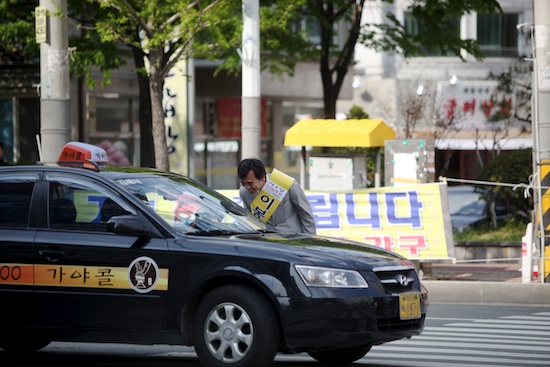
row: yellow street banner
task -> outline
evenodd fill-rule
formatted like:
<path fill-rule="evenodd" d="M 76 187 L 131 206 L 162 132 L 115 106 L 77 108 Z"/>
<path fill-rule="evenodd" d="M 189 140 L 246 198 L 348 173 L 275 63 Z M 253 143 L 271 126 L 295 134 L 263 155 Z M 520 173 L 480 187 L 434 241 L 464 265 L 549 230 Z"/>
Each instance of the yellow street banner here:
<path fill-rule="evenodd" d="M 429 183 L 416 185 L 347 191 L 322 192 L 306 191 L 317 224 L 317 234 L 353 240 L 381 247 L 402 255 L 412 260 L 418 259 L 429 260 L 454 258 L 454 248 L 448 203 L 446 183 Z M 237 190 L 219 190 L 222 194 L 230 198 L 238 204 L 242 204 Z"/>

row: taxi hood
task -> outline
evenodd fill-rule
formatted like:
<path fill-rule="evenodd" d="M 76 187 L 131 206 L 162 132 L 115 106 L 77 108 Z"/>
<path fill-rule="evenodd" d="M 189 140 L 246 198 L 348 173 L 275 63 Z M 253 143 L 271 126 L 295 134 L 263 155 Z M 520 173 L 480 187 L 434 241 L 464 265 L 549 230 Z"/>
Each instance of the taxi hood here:
<path fill-rule="evenodd" d="M 306 261 L 319 266 L 348 267 L 352 263 L 356 268 L 395 267 L 415 268 L 413 264 L 407 259 L 400 255 L 375 246 L 339 238 L 311 235 L 276 233 L 268 233 L 266 234 L 245 234 L 233 236 L 234 240 L 238 239 L 242 240 L 239 251 L 243 252 L 249 250 L 255 252 L 260 250 L 269 252 L 271 257 L 281 256 L 286 257 L 299 257 L 301 262 Z"/>

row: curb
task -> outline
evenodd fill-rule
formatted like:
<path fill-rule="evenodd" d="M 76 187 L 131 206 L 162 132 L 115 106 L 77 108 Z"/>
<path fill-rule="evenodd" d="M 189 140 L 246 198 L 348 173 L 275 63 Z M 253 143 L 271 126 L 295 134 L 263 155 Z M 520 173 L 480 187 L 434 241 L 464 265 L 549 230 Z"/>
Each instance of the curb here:
<path fill-rule="evenodd" d="M 464 281 L 422 281 L 422 283 L 428 291 L 429 301 L 437 303 L 473 303 L 480 304 L 487 303 L 545 305 L 550 307 L 550 284 L 546 283 L 518 283 L 496 282 Z"/>

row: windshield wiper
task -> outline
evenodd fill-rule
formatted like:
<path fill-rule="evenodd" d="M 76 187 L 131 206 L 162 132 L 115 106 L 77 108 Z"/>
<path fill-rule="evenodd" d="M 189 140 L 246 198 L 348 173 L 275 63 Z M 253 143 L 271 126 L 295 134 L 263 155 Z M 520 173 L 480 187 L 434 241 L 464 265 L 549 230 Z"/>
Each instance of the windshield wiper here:
<path fill-rule="evenodd" d="M 214 230 L 201 230 L 194 232 L 189 233 L 188 235 L 199 236 L 219 236 L 230 235 L 249 234 L 257 234 L 260 232 L 256 231 L 242 232 L 231 230 L 226 230 L 216 229 Z"/>

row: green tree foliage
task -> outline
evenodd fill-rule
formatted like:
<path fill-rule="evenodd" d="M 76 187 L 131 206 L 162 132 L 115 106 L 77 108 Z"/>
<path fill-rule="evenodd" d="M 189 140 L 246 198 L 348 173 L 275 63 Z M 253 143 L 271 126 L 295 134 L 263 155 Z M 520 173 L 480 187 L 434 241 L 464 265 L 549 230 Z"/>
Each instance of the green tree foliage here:
<path fill-rule="evenodd" d="M 324 108 L 325 118 L 334 118 L 336 114 L 336 103 L 345 77 L 352 63 L 356 44 L 361 42 L 365 47 L 379 51 L 393 52 L 408 58 L 415 56 L 425 56 L 425 50 L 438 50 L 444 55 L 454 55 L 462 58 L 461 51 L 465 51 L 478 59 L 482 59 L 482 54 L 476 41 L 471 39 L 461 39 L 456 21 L 462 14 L 474 12 L 487 14 L 501 12 L 500 6 L 497 0 L 412 0 L 407 9 L 413 15 L 420 29 L 425 31 L 414 34 L 407 34 L 405 26 L 392 11 L 388 12 L 380 23 L 361 24 L 361 18 L 374 8 L 368 6 L 368 2 L 381 2 L 393 4 L 396 0 L 308 0 L 303 13 L 315 16 L 321 26 L 321 45 L 317 52 L 320 65 L 324 96 Z M 338 30 L 345 25 L 348 29 L 345 40 L 341 46 L 335 42 Z"/>
<path fill-rule="evenodd" d="M 369 117 L 368 113 L 361 107 L 356 105 L 353 105 L 350 109 L 347 114 L 347 119 L 368 119 Z"/>
<path fill-rule="evenodd" d="M 242 43 L 242 6 L 240 1 L 213 0 L 168 0 L 161 2 L 153 2 L 145 0 L 87 0 L 88 5 L 92 6 L 93 12 L 85 12 L 91 24 L 90 31 L 96 32 L 103 44 L 123 44 L 132 50 L 136 66 L 140 72 L 140 85 L 149 85 L 148 91 L 140 88 L 140 103 L 146 104 L 142 96 L 148 92 L 150 97 L 155 166 L 161 169 L 168 169 L 168 160 L 162 101 L 163 79 L 179 60 L 192 58 L 218 61 L 222 59 L 222 65 L 219 70 L 224 69 L 236 72 L 240 66 L 237 50 Z M 299 51 L 307 56 L 308 52 L 303 46 L 305 42 L 303 38 L 292 37 L 293 33 L 290 25 L 295 19 L 296 10 L 304 0 L 262 1 L 260 27 L 262 47 L 266 50 L 267 58 L 261 57 L 262 69 L 267 69 L 273 73 L 292 72 Z M 91 52 L 90 58 L 104 57 Z M 143 63 L 143 59 L 147 60 L 147 70 Z M 96 15 L 90 20 L 90 14 Z"/>
<path fill-rule="evenodd" d="M 4 0 L 0 0 L 0 65 L 30 63 L 39 64 L 39 47 L 36 41 L 35 34 L 34 11 L 35 7 L 38 6 L 38 1 Z"/>
<path fill-rule="evenodd" d="M 166 0 L 161 2 L 145 0 L 70 0 L 69 9 L 74 26 L 82 31 L 71 40 L 70 47 L 77 47 L 75 62 L 71 64 L 73 75 L 85 76 L 90 82 L 91 67 L 98 67 L 103 73 L 105 83 L 109 82 L 110 70 L 123 64 L 125 53 L 119 46 L 124 45 L 130 49 L 144 85 L 149 87 L 155 164 L 157 168 L 168 169 L 168 161 L 162 104 L 163 79 L 178 60 L 191 58 L 215 60 L 222 60 L 221 68 L 238 73 L 241 63 L 237 51 L 242 43 L 242 2 L 226 0 Z M 422 56 L 425 49 L 438 49 L 444 54 L 460 56 L 461 49 L 481 59 L 479 48 L 474 40 L 462 40 L 452 20 L 468 12 L 493 13 L 500 11 L 497 0 L 412 0 L 408 7 L 422 29 L 430 30 L 413 36 L 407 33 L 395 14 L 389 12 L 380 23 L 362 24 L 361 17 L 372 8 L 364 6 L 369 0 L 261 0 L 260 5 L 261 68 L 276 74 L 283 73 L 293 74 L 295 62 L 304 59 L 319 59 L 324 94 L 325 118 L 335 118 L 336 102 L 345 77 L 353 61 L 355 46 L 358 42 L 377 51 L 391 51 L 407 57 Z M 38 55 L 38 48 L 34 41 L 34 20 L 32 12 L 38 1 L 0 0 L 0 52 L 3 60 L 28 60 Z M 310 44 L 307 35 L 308 28 L 297 31 L 294 25 L 306 16 L 315 18 L 322 29 L 320 47 Z M 343 44 L 334 42 L 342 26 L 348 30 Z M 142 60 L 147 59 L 150 68 L 146 73 Z M 395 0 L 381 0 L 390 4 Z"/>
<path fill-rule="evenodd" d="M 83 77 L 91 88 L 95 87 L 94 70 L 99 69 L 103 76 L 101 85 L 108 85 L 111 81 L 111 71 L 120 67 L 133 58 L 136 67 L 140 96 L 140 123 L 142 136 L 141 155 L 145 165 L 164 169 L 168 168 L 164 127 L 164 113 L 161 102 L 164 77 L 179 59 L 206 59 L 221 62 L 220 70 L 224 69 L 235 74 L 240 70 L 241 60 L 237 51 L 242 43 L 242 2 L 223 0 L 169 0 L 158 2 L 143 0 L 68 0 L 69 19 L 71 32 L 69 46 L 77 49 L 70 64 L 72 77 Z M 296 61 L 310 55 L 309 43 L 302 37 L 297 37 L 292 24 L 297 20 L 296 15 L 307 0 L 262 0 L 260 6 L 260 39 L 262 52 L 261 68 L 275 74 L 286 73 L 292 75 Z M 0 64 L 39 62 L 39 46 L 34 42 L 34 9 L 40 1 L 0 0 Z M 49 14 L 56 17 L 61 14 Z"/>
<path fill-rule="evenodd" d="M 533 172 L 532 159 L 532 149 L 522 149 L 524 150 L 512 151 L 500 154 L 483 168 L 478 177 L 478 180 L 496 183 L 519 184 L 528 184 L 529 179 Z M 529 219 L 532 207 L 532 203 L 524 194 L 525 187 L 519 187 L 515 190 L 508 186 L 488 186 L 489 199 L 497 197 L 504 201 L 509 208 L 514 210 L 519 214 Z"/>
<path fill-rule="evenodd" d="M 304 60 L 311 60 L 317 56 L 315 47 L 311 45 L 306 36 L 306 30 L 297 30 L 296 24 L 300 19 L 307 0 L 260 0 L 260 16 L 259 29 L 260 33 L 261 71 L 267 71 L 275 76 L 283 74 L 294 75 L 294 69 L 297 61 Z M 225 36 L 224 42 L 211 51 L 210 57 L 222 62 L 217 72 L 224 70 L 233 75 L 238 75 L 241 69 L 242 61 L 237 51 L 242 43 L 242 18 L 241 1 L 230 2 L 237 6 L 230 22 L 226 22 L 223 28 L 218 26 L 214 31 Z M 203 42 L 208 42 L 209 34 L 203 40 Z"/>
<path fill-rule="evenodd" d="M 103 42 L 96 31 L 95 21 L 105 16 L 101 8 L 81 0 L 68 0 L 68 14 L 71 31 L 69 38 L 69 45 L 76 49 L 70 64 L 72 77 L 84 77 L 86 82 L 91 88 L 95 88 L 95 79 L 92 72 L 95 68 L 99 69 L 102 74 L 101 86 L 105 86 L 111 82 L 112 70 L 117 69 L 126 64 L 131 54 L 129 49 L 121 48 L 120 45 L 114 42 Z"/>
<path fill-rule="evenodd" d="M 168 170 L 169 166 L 164 118 L 165 114 L 162 103 L 164 79 L 175 64 L 181 59 L 186 59 L 194 55 L 202 55 L 207 50 L 205 46 L 198 46 L 193 42 L 205 30 L 222 21 L 229 15 L 223 1 L 218 0 L 208 1 L 169 0 L 158 2 L 136 0 L 132 1 L 120 0 L 86 0 L 95 10 L 96 17 L 92 19 L 93 29 L 99 36 L 102 43 L 123 44 L 131 49 L 136 50 L 147 60 L 148 68 L 139 70 L 144 74 L 149 85 L 154 153 L 156 167 L 163 170 Z"/>

